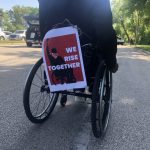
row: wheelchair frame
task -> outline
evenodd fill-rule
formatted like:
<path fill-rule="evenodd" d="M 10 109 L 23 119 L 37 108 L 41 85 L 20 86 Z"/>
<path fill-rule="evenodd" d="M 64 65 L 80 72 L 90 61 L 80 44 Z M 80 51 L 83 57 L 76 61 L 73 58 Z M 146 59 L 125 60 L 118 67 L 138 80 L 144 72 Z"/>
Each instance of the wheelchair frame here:
<path fill-rule="evenodd" d="M 42 71 L 43 58 L 41 58 L 41 59 L 37 61 L 31 70 L 27 78 L 24 89 L 23 98 L 23 103 L 26 115 L 31 122 L 36 123 L 42 123 L 47 120 L 50 115 L 54 109 L 60 94 L 62 95 L 62 96 L 60 100 L 60 104 L 64 107 L 67 101 L 67 95 L 77 96 L 80 97 L 89 98 L 92 100 L 91 109 L 91 119 L 92 129 L 93 133 L 96 138 L 99 138 L 105 135 L 108 124 L 110 114 L 112 99 L 112 74 L 108 69 L 106 65 L 104 60 L 101 60 L 99 63 L 96 74 L 94 80 L 94 84 L 93 89 L 91 94 L 87 94 L 83 92 L 77 92 L 76 90 L 72 91 L 68 91 L 50 92 L 47 79 L 45 74 L 44 69 Z M 33 96 L 37 94 L 42 92 L 43 98 L 41 101 L 41 94 L 40 96 L 36 96 L 35 100 L 36 102 L 39 97 L 40 101 L 36 103 L 38 104 L 43 100 L 44 102 L 44 106 L 40 113 L 35 115 L 32 111 L 31 100 Z M 34 80 L 35 79 L 37 83 L 36 76 L 41 81 L 37 86 Z M 35 87 L 39 90 L 36 92 L 32 92 L 32 87 Z M 39 77 L 38 71 L 39 71 L 42 70 L 40 73 L 41 77 Z M 47 96 L 43 95 L 45 94 L 49 95 Z M 39 109 L 39 106 L 36 107 Z"/>

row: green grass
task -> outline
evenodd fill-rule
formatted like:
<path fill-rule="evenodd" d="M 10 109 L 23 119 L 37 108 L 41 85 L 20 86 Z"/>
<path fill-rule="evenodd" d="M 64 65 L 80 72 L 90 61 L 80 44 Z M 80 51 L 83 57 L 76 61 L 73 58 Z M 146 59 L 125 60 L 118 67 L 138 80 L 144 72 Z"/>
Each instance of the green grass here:
<path fill-rule="evenodd" d="M 150 52 L 150 45 L 136 45 L 136 48 L 139 48 Z"/>
<path fill-rule="evenodd" d="M 2 40 L 4 41 L 0 41 L 0 45 L 10 45 L 21 44 L 25 44 L 25 41 L 17 40 Z"/>

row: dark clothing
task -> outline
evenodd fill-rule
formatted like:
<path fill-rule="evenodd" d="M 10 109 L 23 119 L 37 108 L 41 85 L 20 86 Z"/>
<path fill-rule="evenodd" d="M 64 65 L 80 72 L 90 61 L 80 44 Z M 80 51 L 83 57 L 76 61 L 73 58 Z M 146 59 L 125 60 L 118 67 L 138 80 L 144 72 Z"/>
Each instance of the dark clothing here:
<path fill-rule="evenodd" d="M 62 57 L 58 56 L 56 59 L 49 54 L 48 53 L 48 57 L 50 61 L 51 65 L 51 66 L 55 66 L 63 64 L 65 64 L 65 62 Z"/>
<path fill-rule="evenodd" d="M 71 68 L 66 69 L 54 70 L 53 72 L 56 78 L 60 80 L 61 82 L 61 84 L 68 83 L 72 83 L 76 82 L 76 80 L 73 73 L 73 69 Z M 46 50 L 48 58 L 50 62 L 51 66 L 55 66 L 65 64 L 65 63 L 64 59 L 60 56 L 57 56 L 57 58 L 55 58 L 50 54 L 48 46 L 46 46 Z M 66 82 L 65 80 L 66 77 Z"/>
<path fill-rule="evenodd" d="M 98 53 L 103 55 L 104 59 L 105 58 L 106 62 L 110 67 L 115 65 L 116 64 L 116 60 L 117 44 L 116 34 L 112 26 L 112 15 L 109 0 L 57 0 L 39 0 L 39 5 L 40 23 L 41 37 L 43 38 L 45 34 L 48 30 L 52 28 L 52 26 L 58 23 L 63 22 L 65 18 L 69 19 L 71 23 L 78 26 L 84 32 L 91 37 L 93 43 L 97 44 L 98 48 Z"/>
<path fill-rule="evenodd" d="M 46 45 L 46 52 L 51 64 L 51 66 L 57 66 L 57 65 L 65 64 L 65 62 L 63 58 L 59 56 L 57 56 L 57 58 L 55 58 L 51 55 L 48 47 L 48 43 L 47 43 L 47 45 Z M 47 41 L 48 42 L 48 41 Z"/>

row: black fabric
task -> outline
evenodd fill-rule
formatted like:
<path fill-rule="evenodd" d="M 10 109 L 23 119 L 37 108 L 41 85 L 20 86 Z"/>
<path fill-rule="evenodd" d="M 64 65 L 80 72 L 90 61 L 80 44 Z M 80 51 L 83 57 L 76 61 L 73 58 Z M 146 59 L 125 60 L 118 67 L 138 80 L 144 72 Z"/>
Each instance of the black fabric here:
<path fill-rule="evenodd" d="M 71 68 L 67 68 L 69 69 L 64 69 L 60 70 L 62 69 L 58 70 L 54 70 L 53 72 L 56 78 L 58 78 L 61 82 L 61 84 L 63 84 L 67 82 L 68 83 L 75 83 L 76 81 L 75 76 L 74 78 L 73 69 Z M 64 59 L 60 56 L 58 56 L 55 58 L 51 55 L 49 47 L 48 48 L 48 44 L 47 42 L 46 48 L 46 52 L 51 65 L 52 66 L 62 65 L 66 63 L 65 62 Z M 53 52 L 55 51 L 56 54 L 57 50 L 56 48 L 52 48 L 51 52 L 52 51 Z M 65 81 L 65 77 L 67 80 L 68 81 Z"/>
<path fill-rule="evenodd" d="M 82 31 L 89 35 L 92 39 L 92 42 L 96 43 L 98 47 L 98 54 L 102 54 L 103 56 L 106 60 L 106 62 L 109 67 L 113 67 L 116 63 L 117 41 L 116 34 L 112 26 L 112 15 L 109 0 L 59 0 L 61 1 L 55 0 L 39 0 L 39 7 L 40 23 L 41 37 L 43 38 L 45 34 L 48 30 L 52 28 L 53 25 L 62 22 L 65 18 L 69 19 L 72 23 L 78 26 L 82 29 Z"/>

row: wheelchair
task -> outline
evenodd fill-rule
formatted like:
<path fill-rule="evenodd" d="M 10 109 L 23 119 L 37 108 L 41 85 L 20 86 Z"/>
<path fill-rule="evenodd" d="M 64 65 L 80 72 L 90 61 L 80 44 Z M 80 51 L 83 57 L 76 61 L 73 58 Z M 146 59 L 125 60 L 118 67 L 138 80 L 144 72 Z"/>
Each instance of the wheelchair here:
<path fill-rule="evenodd" d="M 105 60 L 101 59 L 99 59 L 99 63 L 97 67 L 97 70 L 94 76 L 89 77 L 93 84 L 91 91 L 91 92 L 86 93 L 84 89 L 75 89 L 67 91 L 67 90 L 56 92 L 51 92 L 50 87 L 49 89 L 47 77 L 44 69 L 43 58 L 40 58 L 35 64 L 30 71 L 25 84 L 23 96 L 23 103 L 26 115 L 31 122 L 37 124 L 42 123 L 47 120 L 53 111 L 60 96 L 60 103 L 62 107 L 66 107 L 65 106 L 67 102 L 68 95 L 92 99 L 91 100 L 91 121 L 92 129 L 93 133 L 96 138 L 99 138 L 105 135 L 107 129 L 111 111 L 112 97 L 112 72 L 110 72 L 105 62 Z M 87 56 L 89 51 L 86 52 L 86 49 L 93 49 L 95 48 L 91 45 L 93 44 L 86 43 L 88 44 L 81 45 L 81 49 L 84 48 L 85 50 L 82 55 L 83 55 L 83 61 L 85 64 L 85 71 L 87 70 L 88 66 L 88 64 L 86 64 L 86 60 L 88 60 L 90 56 L 91 55 Z"/>

